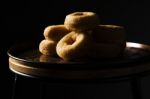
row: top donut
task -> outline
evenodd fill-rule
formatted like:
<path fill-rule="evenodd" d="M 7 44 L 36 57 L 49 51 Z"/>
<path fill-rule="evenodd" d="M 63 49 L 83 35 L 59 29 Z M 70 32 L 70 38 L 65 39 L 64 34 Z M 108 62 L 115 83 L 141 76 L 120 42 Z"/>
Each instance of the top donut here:
<path fill-rule="evenodd" d="M 73 31 L 87 31 L 93 29 L 95 27 L 100 24 L 100 20 L 97 14 L 93 12 L 76 12 L 66 15 L 65 19 L 64 24 L 68 30 Z"/>

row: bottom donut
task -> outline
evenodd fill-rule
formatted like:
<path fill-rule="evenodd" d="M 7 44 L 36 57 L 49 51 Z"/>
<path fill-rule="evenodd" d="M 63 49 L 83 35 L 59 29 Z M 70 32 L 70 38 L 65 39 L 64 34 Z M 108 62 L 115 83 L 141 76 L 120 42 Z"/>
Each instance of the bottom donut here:
<path fill-rule="evenodd" d="M 50 40 L 45 40 L 47 39 L 43 40 L 42 40 L 39 45 L 39 50 L 42 54 L 52 56 L 56 56 L 57 55 L 56 52 L 56 44 L 58 43 Z"/>

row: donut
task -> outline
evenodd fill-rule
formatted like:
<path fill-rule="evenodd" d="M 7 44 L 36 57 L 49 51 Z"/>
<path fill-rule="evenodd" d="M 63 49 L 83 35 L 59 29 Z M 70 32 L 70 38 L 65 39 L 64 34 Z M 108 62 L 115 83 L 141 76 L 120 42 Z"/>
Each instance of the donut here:
<path fill-rule="evenodd" d="M 112 44 L 116 44 L 116 45 L 121 47 L 121 48 L 123 51 L 126 46 L 126 32 L 124 27 L 123 26 L 115 25 L 100 25 L 98 26 L 94 29 L 92 31 L 92 37 L 94 42 L 99 43 Z"/>
<path fill-rule="evenodd" d="M 90 41 L 91 43 L 91 38 L 89 34 L 90 33 L 82 33 L 71 31 L 73 32 L 71 32 L 63 37 L 58 43 L 56 47 L 56 51 L 59 57 L 60 56 L 62 59 L 67 60 L 72 60 L 79 59 L 85 56 L 86 56 L 87 53 L 89 48 L 90 48 L 91 44 Z"/>
<path fill-rule="evenodd" d="M 64 24 L 68 30 L 73 31 L 85 31 L 93 29 L 93 28 L 99 24 L 99 18 L 97 14 L 93 12 L 76 12 L 66 15 L 65 19 Z"/>
<path fill-rule="evenodd" d="M 99 25 L 93 29 L 92 32 L 92 36 L 94 41 L 98 43 L 125 43 L 126 41 L 126 39 L 125 30 L 123 26 L 113 25 Z"/>
<path fill-rule="evenodd" d="M 93 44 L 92 49 L 90 52 L 91 52 L 91 56 L 93 57 L 104 58 L 111 58 L 120 56 L 124 51 L 124 50 L 126 46 L 126 41 L 125 30 L 123 26 L 111 25 L 101 25 L 97 26 L 94 30 L 93 28 L 91 35 L 92 33 L 92 37 L 93 41 L 92 39 Z"/>
<path fill-rule="evenodd" d="M 39 45 L 39 50 L 42 54 L 50 56 L 56 56 L 57 55 L 56 52 L 56 48 L 57 42 L 56 42 L 49 40 L 42 40 Z"/>
<path fill-rule="evenodd" d="M 45 39 L 53 41 L 58 41 L 65 35 L 70 32 L 67 28 L 66 30 L 66 27 L 63 25 L 53 25 L 46 27 L 44 30 L 44 35 Z"/>

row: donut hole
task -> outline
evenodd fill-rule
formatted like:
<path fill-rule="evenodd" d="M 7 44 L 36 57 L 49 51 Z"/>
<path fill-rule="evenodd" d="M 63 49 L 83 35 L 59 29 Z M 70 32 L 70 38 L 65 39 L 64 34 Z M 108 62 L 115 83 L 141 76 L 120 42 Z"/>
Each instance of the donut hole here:
<path fill-rule="evenodd" d="M 71 38 L 69 40 L 68 38 L 67 45 L 72 45 L 75 41 L 75 39 Z"/>
<path fill-rule="evenodd" d="M 85 15 L 81 12 L 77 12 L 73 14 L 76 16 L 78 16 Z"/>

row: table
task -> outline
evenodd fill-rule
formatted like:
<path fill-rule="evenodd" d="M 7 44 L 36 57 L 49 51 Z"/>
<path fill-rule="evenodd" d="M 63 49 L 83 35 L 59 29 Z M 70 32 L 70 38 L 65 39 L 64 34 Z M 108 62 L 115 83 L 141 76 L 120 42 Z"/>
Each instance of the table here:
<path fill-rule="evenodd" d="M 17 75 L 21 75 L 23 77 L 28 77 L 45 81 L 58 81 L 69 82 L 77 82 L 77 83 L 82 81 L 84 83 L 89 82 L 93 83 L 98 82 L 98 83 L 107 82 L 111 83 L 112 82 L 124 81 L 129 80 L 131 83 L 131 88 L 133 92 L 133 98 L 136 99 L 142 99 L 140 85 L 140 78 L 148 75 L 150 71 L 150 47 L 149 45 L 131 42 L 127 42 L 126 45 L 127 45 L 125 50 L 122 54 L 122 55 L 116 58 L 112 59 L 87 59 L 71 61 L 65 61 L 61 59 L 58 57 L 51 57 L 43 55 L 39 52 L 38 47 L 38 43 L 33 42 L 29 43 L 25 42 L 25 43 L 18 44 L 13 46 L 8 50 L 9 60 L 9 67 L 12 72 L 16 74 L 14 82 L 16 82 L 18 78 L 17 79 Z M 15 86 L 14 84 L 14 89 L 13 93 L 15 93 Z M 11 97 L 14 98 L 14 96 Z"/>

